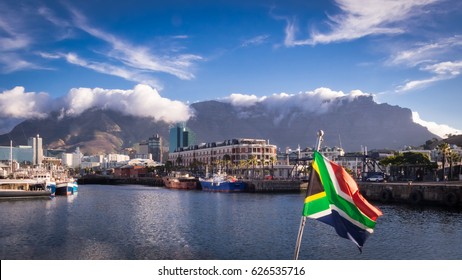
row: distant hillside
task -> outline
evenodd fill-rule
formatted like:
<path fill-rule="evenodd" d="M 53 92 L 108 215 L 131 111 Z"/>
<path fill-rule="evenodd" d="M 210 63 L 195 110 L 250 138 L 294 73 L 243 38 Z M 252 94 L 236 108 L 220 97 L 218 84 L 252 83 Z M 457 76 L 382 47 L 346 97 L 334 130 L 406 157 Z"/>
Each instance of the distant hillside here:
<path fill-rule="evenodd" d="M 452 136 L 444 140 L 446 142 L 450 144 L 452 144 L 456 145 L 460 147 L 462 147 L 462 135 L 455 135 L 457 136 Z"/>
<path fill-rule="evenodd" d="M 411 110 L 401 107 L 375 103 L 371 97 L 363 96 L 350 100 L 338 99 L 332 100 L 328 110 L 321 113 L 309 113 L 297 107 L 274 106 L 270 107 L 260 103 L 247 107 L 234 106 L 229 103 L 214 101 L 197 102 L 191 105 L 196 115 L 188 121 L 187 125 L 195 134 L 198 143 L 224 140 L 235 138 L 258 138 L 267 140 L 283 149 L 287 147 L 296 148 L 299 144 L 302 148 L 315 145 L 317 130 L 322 129 L 325 133 L 325 141 L 322 145 L 333 146 L 341 146 L 348 151 L 359 151 L 362 145 L 372 149 L 378 148 L 399 149 L 406 145 L 417 146 L 432 138 L 439 138 L 424 127 L 413 122 Z M 14 140 L 14 145 L 27 144 L 27 138 L 39 134 L 44 140 L 44 144 L 50 148 L 62 148 L 72 150 L 79 146 L 82 151 L 91 154 L 102 152 L 114 152 L 144 140 L 157 133 L 165 139 L 164 145 L 168 145 L 169 125 L 164 122 L 156 122 L 149 118 L 128 116 L 116 111 L 96 109 L 90 109 L 78 116 L 68 116 L 60 117 L 57 112 L 44 119 L 27 120 L 16 126 L 10 133 L 0 136 L 0 145 L 9 145 L 9 139 Z"/>
<path fill-rule="evenodd" d="M 81 151 L 88 154 L 109 153 L 119 151 L 123 148 L 132 146 L 142 140 L 146 140 L 155 133 L 159 133 L 166 138 L 168 134 L 168 124 L 164 122 L 153 122 L 151 118 L 146 118 L 123 115 L 119 112 L 108 110 L 90 109 L 78 116 L 67 116 L 60 118 L 57 112 L 51 114 L 48 118 L 27 120 L 16 126 L 10 133 L 0 136 L 0 143 L 3 145 L 9 145 L 10 138 L 14 141 L 15 145 L 27 144 L 27 138 L 39 134 L 43 139 L 45 147 L 52 148 L 62 148 L 71 151 L 75 150 L 76 147 L 80 147 Z"/>
<path fill-rule="evenodd" d="M 372 97 L 362 96 L 353 101 L 335 100 L 338 104 L 331 106 L 332 110 L 324 113 L 308 113 L 299 109 L 281 110 L 277 108 L 269 108 L 259 105 L 248 107 L 235 107 L 230 104 L 214 101 L 201 102 L 191 105 L 196 111 L 196 116 L 189 121 L 188 126 L 196 133 L 198 142 L 214 141 L 242 137 L 246 137 L 266 139 L 282 148 L 288 147 L 295 148 L 299 145 L 303 147 L 314 146 L 316 141 L 316 132 L 321 128 L 325 133 L 323 144 L 329 146 L 341 146 L 348 151 L 359 151 L 363 145 L 372 149 L 379 148 L 399 149 L 407 145 L 415 146 L 420 145 L 429 139 L 438 138 L 424 127 L 413 122 L 411 110 L 386 104 L 378 104 L 373 101 Z"/>

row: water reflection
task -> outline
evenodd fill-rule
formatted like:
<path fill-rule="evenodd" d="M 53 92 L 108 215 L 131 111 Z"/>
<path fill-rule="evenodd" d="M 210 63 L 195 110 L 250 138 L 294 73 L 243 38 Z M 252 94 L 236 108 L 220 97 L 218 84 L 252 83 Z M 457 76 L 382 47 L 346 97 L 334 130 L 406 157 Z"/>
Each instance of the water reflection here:
<path fill-rule="evenodd" d="M 3 216 L 0 222 L 1 259 L 292 259 L 303 201 L 303 194 L 259 194 L 241 193 L 237 194 L 171 190 L 157 187 L 84 185 L 74 197 L 56 197 L 50 200 L 6 201 L 0 202 L 0 206 Z M 337 236 L 332 227 L 309 219 L 305 230 L 299 259 L 462 259 L 462 246 L 453 241 L 462 239 L 462 212 L 433 208 L 422 209 L 395 205 L 379 205 L 384 214 L 378 221 L 375 232 L 368 240 L 361 255 L 353 243 Z"/>

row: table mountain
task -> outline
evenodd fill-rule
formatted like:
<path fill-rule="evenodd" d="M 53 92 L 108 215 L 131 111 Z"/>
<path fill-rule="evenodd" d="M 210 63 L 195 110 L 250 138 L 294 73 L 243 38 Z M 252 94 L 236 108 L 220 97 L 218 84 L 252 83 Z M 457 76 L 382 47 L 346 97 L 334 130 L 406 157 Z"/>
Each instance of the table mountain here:
<path fill-rule="evenodd" d="M 196 113 L 186 124 L 194 132 L 197 143 L 219 141 L 236 138 L 256 138 L 268 140 L 282 149 L 286 147 L 296 148 L 299 144 L 302 148 L 309 146 L 314 146 L 316 141 L 316 132 L 321 128 L 325 133 L 323 146 L 341 146 L 348 151 L 359 151 L 363 145 L 370 149 L 379 148 L 399 149 L 407 145 L 422 145 L 427 139 L 438 138 L 424 127 L 413 122 L 412 113 L 409 109 L 374 102 L 371 96 L 362 96 L 349 101 L 341 98 L 330 101 L 336 104 L 321 112 L 307 111 L 301 107 L 279 106 L 270 106 L 260 103 L 245 107 L 235 106 L 227 102 L 209 101 L 195 103 L 190 106 Z M 168 146 L 169 124 L 146 117 L 137 117 L 110 110 L 92 108 L 77 116 L 65 116 L 58 112 L 51 113 L 47 118 L 26 120 L 18 125 L 8 134 L 0 135 L 0 145 L 8 145 L 11 138 L 15 146 L 27 144 L 27 138 L 40 134 L 46 147 L 73 150 L 78 147 L 85 153 L 91 154 L 116 152 L 148 138 L 154 134 L 159 134 L 164 138 L 164 146 Z"/>

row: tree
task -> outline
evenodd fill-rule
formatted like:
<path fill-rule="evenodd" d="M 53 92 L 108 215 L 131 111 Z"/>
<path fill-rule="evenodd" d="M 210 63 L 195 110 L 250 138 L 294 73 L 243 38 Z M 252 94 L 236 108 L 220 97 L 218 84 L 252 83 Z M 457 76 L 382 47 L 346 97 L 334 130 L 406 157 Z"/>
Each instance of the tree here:
<path fill-rule="evenodd" d="M 228 173 L 229 173 L 229 165 L 231 162 L 231 156 L 229 154 L 225 154 L 224 156 L 223 154 L 222 162 L 224 163 L 225 167 L 225 172 Z"/>
<path fill-rule="evenodd" d="M 461 156 L 457 153 L 453 151 L 451 151 L 448 156 L 448 160 L 450 165 L 449 171 L 450 173 L 449 178 L 453 179 L 453 164 L 461 161 Z"/>
<path fill-rule="evenodd" d="M 254 155 L 252 155 L 248 160 L 249 165 L 252 165 L 253 173 L 252 175 L 255 179 L 255 167 L 257 163 L 257 157 Z"/>
<path fill-rule="evenodd" d="M 437 150 L 438 150 L 440 155 L 442 155 L 442 180 L 444 180 L 446 178 L 445 173 L 445 167 L 446 159 L 450 153 L 450 147 L 448 143 L 444 142 L 437 146 Z"/>
<path fill-rule="evenodd" d="M 176 158 L 176 162 L 177 166 L 182 166 L 183 161 L 181 156 L 179 156 Z"/>
<path fill-rule="evenodd" d="M 395 169 L 399 170 L 398 177 L 404 176 L 404 178 L 408 178 L 408 176 L 416 176 L 417 180 L 423 180 L 424 172 L 425 169 L 434 170 L 436 167 L 435 163 L 432 163 L 427 155 L 422 153 L 414 152 L 406 152 L 404 153 L 397 153 L 394 155 L 381 160 L 380 159 L 380 164 L 384 166 L 389 165 Z"/>

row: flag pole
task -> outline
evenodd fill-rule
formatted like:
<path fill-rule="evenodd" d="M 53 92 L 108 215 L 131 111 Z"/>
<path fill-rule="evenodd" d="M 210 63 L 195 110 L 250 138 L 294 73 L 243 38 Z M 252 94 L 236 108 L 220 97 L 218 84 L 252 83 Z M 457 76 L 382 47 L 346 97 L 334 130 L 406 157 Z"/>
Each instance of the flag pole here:
<path fill-rule="evenodd" d="M 296 244 L 294 256 L 294 260 L 298 259 L 301 243 L 303 233 L 306 222 L 306 216 L 302 215 L 299 230 L 297 239 Z M 324 132 L 320 129 L 317 134 L 317 140 L 315 148 L 315 151 L 319 151 L 323 138 Z M 311 188 L 313 180 L 313 170 L 312 168 L 310 175 L 309 183 L 308 185 L 306 193 L 308 197 L 309 191 L 310 187 Z"/>

